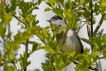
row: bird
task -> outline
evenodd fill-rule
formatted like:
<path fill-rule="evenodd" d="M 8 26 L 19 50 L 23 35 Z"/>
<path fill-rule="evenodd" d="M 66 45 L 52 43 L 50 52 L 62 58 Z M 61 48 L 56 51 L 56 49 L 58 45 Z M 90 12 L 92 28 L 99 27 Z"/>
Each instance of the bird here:
<path fill-rule="evenodd" d="M 64 30 L 60 33 L 56 35 L 57 42 L 59 45 L 59 46 L 63 45 L 62 46 L 61 50 L 64 52 L 69 53 L 75 51 L 73 52 L 79 53 L 80 53 L 80 54 L 84 52 L 83 50 L 83 46 L 81 41 L 78 35 L 74 29 L 72 28 L 68 28 L 70 29 L 66 29 Z M 65 20 L 63 20 L 60 16 L 56 15 L 53 16 L 53 18 L 52 16 L 50 20 L 46 20 L 50 23 L 50 26 L 56 26 L 54 25 L 58 26 L 57 30 L 58 29 L 60 28 L 58 27 L 64 27 L 68 26 Z M 63 42 L 64 42 L 64 43 L 63 44 Z"/>

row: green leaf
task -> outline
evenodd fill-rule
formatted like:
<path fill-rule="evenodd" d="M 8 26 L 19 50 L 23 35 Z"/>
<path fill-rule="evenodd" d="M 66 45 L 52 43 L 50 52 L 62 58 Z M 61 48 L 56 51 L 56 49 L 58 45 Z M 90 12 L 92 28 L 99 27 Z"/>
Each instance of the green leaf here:
<path fill-rule="evenodd" d="M 75 13 L 67 10 L 64 10 L 64 14 L 66 17 L 65 18 L 66 22 L 67 20 L 68 28 L 75 28 L 77 25 L 78 17 L 74 14 Z M 70 21 L 70 19 L 71 19 L 71 20 Z"/>
<path fill-rule="evenodd" d="M 48 0 L 48 1 L 52 6 L 53 7 L 56 1 L 57 0 Z"/>
<path fill-rule="evenodd" d="M 58 15 L 62 17 L 63 17 L 63 12 L 65 12 L 61 9 L 57 8 L 53 8 L 53 10 L 52 11 Z"/>
<path fill-rule="evenodd" d="M 99 4 L 101 8 L 102 14 L 106 11 L 106 0 L 100 0 Z"/>
<path fill-rule="evenodd" d="M 44 11 L 50 11 L 51 10 L 48 6 L 47 9 L 46 7 Z"/>
<path fill-rule="evenodd" d="M 15 68 L 13 66 L 5 64 L 4 66 L 4 70 L 7 71 L 15 71 Z"/>
<path fill-rule="evenodd" d="M 84 5 L 92 1 L 93 0 L 80 0 L 80 2 Z"/>
<path fill-rule="evenodd" d="M 47 5 L 51 7 L 52 7 L 52 6 L 50 2 L 46 2 Z"/>
<path fill-rule="evenodd" d="M 6 25 L 7 24 L 9 24 L 12 18 L 12 14 L 10 13 L 6 15 L 4 15 Z"/>
<path fill-rule="evenodd" d="M 21 13 L 21 14 L 24 19 L 27 15 L 32 14 L 32 12 L 34 8 L 33 3 L 32 2 L 28 2 L 20 1 L 19 0 L 18 5 L 22 12 Z"/>
<path fill-rule="evenodd" d="M 83 16 L 86 18 L 90 18 L 90 12 L 86 10 L 83 12 Z"/>
<path fill-rule="evenodd" d="M 32 51 L 33 53 L 36 49 L 37 51 L 38 43 L 37 42 L 33 42 Z"/>
<path fill-rule="evenodd" d="M 94 6 L 94 11 L 96 14 L 96 15 L 100 14 L 100 7 L 99 3 L 95 3 Z"/>

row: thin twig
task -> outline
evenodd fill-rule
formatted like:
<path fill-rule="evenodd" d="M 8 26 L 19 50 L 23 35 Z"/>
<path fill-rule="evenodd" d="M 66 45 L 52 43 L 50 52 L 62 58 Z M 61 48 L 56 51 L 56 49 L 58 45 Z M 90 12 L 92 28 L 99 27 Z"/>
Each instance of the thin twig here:
<path fill-rule="evenodd" d="M 96 66 L 94 66 L 90 65 L 88 68 L 88 69 L 95 70 L 96 70 Z M 80 64 L 80 62 L 76 60 L 74 60 L 73 63 L 76 64 Z"/>
<path fill-rule="evenodd" d="M 93 5 L 92 0 L 91 0 L 90 4 L 91 10 L 91 19 L 90 17 L 91 25 L 91 36 L 93 36 L 93 7 L 92 9 Z"/>
<path fill-rule="evenodd" d="M 8 24 L 8 33 L 7 37 L 8 35 L 10 42 L 11 40 L 11 35 L 10 37 L 11 33 L 11 31 L 10 27 L 11 29 L 10 24 Z"/>
<path fill-rule="evenodd" d="M 57 0 L 57 4 L 59 9 L 61 9 L 61 5 L 59 1 Z"/>
<path fill-rule="evenodd" d="M 15 18 L 21 22 L 26 26 L 28 25 L 19 18 L 13 14 L 12 14 Z"/>
<path fill-rule="evenodd" d="M 91 26 L 91 33 L 90 31 L 91 35 L 90 37 L 94 36 L 93 35 L 93 5 L 92 0 L 91 0 L 90 4 L 91 12 L 90 10 L 91 14 L 90 22 Z M 91 48 L 93 52 L 93 45 L 91 45 Z"/>
<path fill-rule="evenodd" d="M 90 43 L 89 40 L 79 35 L 78 35 L 80 39 L 89 44 Z"/>
<path fill-rule="evenodd" d="M 85 25 L 85 23 L 83 24 L 78 28 L 77 33 L 79 32 L 81 28 Z"/>
<path fill-rule="evenodd" d="M 86 18 L 86 23 L 88 36 L 89 38 L 91 35 L 91 27 L 90 26 L 92 25 L 90 25 L 88 20 Z"/>
<path fill-rule="evenodd" d="M 90 20 L 91 24 L 91 38 L 93 35 L 93 8 L 92 10 L 93 5 L 92 0 L 91 0 L 90 4 L 91 12 L 91 16 Z M 101 67 L 101 63 L 97 61 L 99 60 L 99 58 L 96 62 L 96 70 L 94 71 L 102 71 Z M 93 45 L 91 45 L 92 50 L 93 52 Z"/>
<path fill-rule="evenodd" d="M 1 0 L 1 1 L 6 7 L 6 0 Z"/>
<path fill-rule="evenodd" d="M 106 57 L 105 56 L 101 56 L 101 57 L 98 58 L 100 59 L 105 59 Z"/>
<path fill-rule="evenodd" d="M 20 71 L 18 66 L 16 62 L 16 60 L 14 60 L 14 66 L 15 66 L 17 71 Z"/>
<path fill-rule="evenodd" d="M 105 14 L 106 13 L 102 14 L 102 16 L 95 30 L 94 29 L 94 33 L 95 35 L 101 26 L 103 22 L 104 16 L 105 18 Z"/>
<path fill-rule="evenodd" d="M 99 58 L 96 62 L 96 70 L 98 71 L 102 71 L 100 60 Z"/>

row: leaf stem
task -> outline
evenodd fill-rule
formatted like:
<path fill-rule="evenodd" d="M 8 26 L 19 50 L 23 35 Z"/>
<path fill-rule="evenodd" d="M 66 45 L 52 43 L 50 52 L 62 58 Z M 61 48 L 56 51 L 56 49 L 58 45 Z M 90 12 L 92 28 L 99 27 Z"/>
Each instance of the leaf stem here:
<path fill-rule="evenodd" d="M 28 46 L 29 38 L 26 42 L 25 49 L 25 64 L 26 62 L 25 66 L 24 71 L 27 71 L 27 65 L 28 53 Z"/>

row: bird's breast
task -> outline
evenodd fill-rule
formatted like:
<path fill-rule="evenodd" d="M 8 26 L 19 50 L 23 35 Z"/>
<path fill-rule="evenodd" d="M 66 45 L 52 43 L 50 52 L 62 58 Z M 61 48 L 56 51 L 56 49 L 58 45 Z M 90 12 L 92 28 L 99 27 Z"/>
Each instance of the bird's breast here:
<path fill-rule="evenodd" d="M 67 30 L 67 32 L 65 30 L 66 34 L 62 33 L 57 36 L 57 41 L 59 43 L 60 47 L 62 45 L 62 51 L 64 51 L 64 52 L 72 52 L 72 51 L 75 51 L 75 52 L 80 53 L 81 50 L 81 47 L 80 44 L 76 36 L 74 35 L 74 31 L 70 29 L 68 30 Z M 64 36 L 66 37 L 64 38 Z M 65 35 L 66 35 L 66 36 Z M 65 41 L 65 42 L 64 41 Z M 64 43 L 63 43 L 64 42 Z"/>

